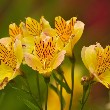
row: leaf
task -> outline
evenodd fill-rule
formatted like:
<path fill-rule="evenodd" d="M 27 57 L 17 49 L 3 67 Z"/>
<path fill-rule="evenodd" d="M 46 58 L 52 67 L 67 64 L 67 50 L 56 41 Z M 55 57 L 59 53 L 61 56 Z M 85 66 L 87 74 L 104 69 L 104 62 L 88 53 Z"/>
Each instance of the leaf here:
<path fill-rule="evenodd" d="M 29 91 L 27 91 L 23 89 L 15 87 L 10 84 L 10 85 L 12 88 L 12 89 L 16 90 L 16 91 L 21 93 L 22 92 L 29 94 L 30 94 Z"/>
<path fill-rule="evenodd" d="M 26 106 L 32 110 L 40 110 L 38 106 L 37 106 L 33 103 L 30 101 L 19 96 L 19 98 L 18 96 L 19 100 L 23 102 Z"/>
<path fill-rule="evenodd" d="M 63 87 L 65 87 L 63 88 L 67 91 L 66 92 L 70 94 L 71 92 L 71 90 L 68 85 L 56 77 L 56 76 L 53 72 L 53 76 L 56 81 Z"/>
<path fill-rule="evenodd" d="M 57 87 L 56 88 L 53 84 L 49 84 L 49 87 L 59 96 L 60 96 L 60 92 Z M 61 99 L 62 98 L 63 107 L 65 107 L 66 103 L 64 97 L 62 95 Z"/>

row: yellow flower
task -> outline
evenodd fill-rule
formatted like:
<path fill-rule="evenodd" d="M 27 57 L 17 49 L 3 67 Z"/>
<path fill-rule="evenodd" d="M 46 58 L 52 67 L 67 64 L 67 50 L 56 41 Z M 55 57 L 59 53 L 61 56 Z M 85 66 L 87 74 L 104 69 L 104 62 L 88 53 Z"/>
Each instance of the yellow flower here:
<path fill-rule="evenodd" d="M 77 18 L 75 17 L 71 18 L 69 21 L 65 21 L 61 16 L 59 16 L 55 18 L 55 28 L 58 38 L 59 36 L 58 41 L 58 46 L 60 50 L 63 48 L 66 50 L 67 55 L 72 56 L 72 50 L 77 41 L 79 40 L 83 32 L 84 27 L 84 23 L 80 21 L 76 21 Z"/>
<path fill-rule="evenodd" d="M 96 45 L 92 45 L 88 47 L 83 47 L 81 54 L 82 58 L 83 61 L 85 65 L 93 76 L 98 80 L 96 81 L 98 81 L 104 85 L 108 88 L 110 88 L 110 46 L 106 46 L 106 47 L 104 50 L 103 48 L 98 42 Z"/>
<path fill-rule="evenodd" d="M 57 49 L 56 41 L 55 37 L 51 37 L 46 35 L 44 33 L 39 37 L 35 38 L 35 45 L 34 49 L 33 54 L 27 53 L 25 55 L 25 60 L 28 66 L 33 67 L 31 68 L 40 72 L 38 73 L 42 73 L 45 76 L 50 76 L 50 72 L 54 69 L 55 69 L 60 65 L 64 58 L 65 52 L 65 50 L 63 50 L 59 52 Z"/>
<path fill-rule="evenodd" d="M 0 90 L 4 88 L 9 81 L 15 77 L 20 74 L 19 68 L 23 58 L 22 46 L 20 41 L 18 40 L 14 41 L 16 42 L 14 44 L 10 38 L 3 38 L 1 39 L 0 40 Z"/>

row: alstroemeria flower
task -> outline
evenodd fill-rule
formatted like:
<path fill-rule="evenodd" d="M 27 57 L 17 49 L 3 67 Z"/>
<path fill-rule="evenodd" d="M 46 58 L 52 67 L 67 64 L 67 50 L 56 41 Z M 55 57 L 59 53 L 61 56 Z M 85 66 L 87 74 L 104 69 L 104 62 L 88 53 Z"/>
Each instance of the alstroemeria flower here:
<path fill-rule="evenodd" d="M 28 66 L 33 67 L 31 68 L 40 72 L 38 73 L 42 73 L 45 76 L 50 76 L 50 72 L 54 69 L 56 69 L 62 62 L 64 60 L 65 50 L 63 50 L 59 52 L 57 48 L 56 41 L 55 37 L 51 37 L 46 35 L 47 34 L 42 33 L 40 36 L 40 37 L 35 38 L 35 45 L 34 49 L 33 54 L 27 53 L 25 55 L 25 60 Z"/>
<path fill-rule="evenodd" d="M 59 16 L 55 18 L 55 28 L 58 38 L 58 43 L 57 43 L 60 50 L 63 48 L 66 50 L 67 55 L 72 56 L 72 50 L 74 46 L 80 38 L 83 32 L 84 28 L 84 23 L 80 21 L 76 21 L 77 18 L 75 17 L 71 18 L 69 21 L 65 21 L 61 16 Z"/>
<path fill-rule="evenodd" d="M 12 42 L 11 38 L 4 38 L 0 39 L 0 89 L 3 89 L 9 81 L 15 77 L 20 74 L 19 68 L 23 58 L 22 46 L 20 41 L 19 40 L 15 40 L 15 43 Z"/>
<path fill-rule="evenodd" d="M 83 47 L 81 54 L 82 58 L 83 61 L 85 65 L 90 72 L 90 74 L 92 74 L 97 80 L 98 81 L 104 85 L 108 88 L 110 88 L 110 46 L 106 46 L 106 47 L 104 50 L 103 48 L 98 42 L 96 45 L 92 45 L 88 47 Z"/>

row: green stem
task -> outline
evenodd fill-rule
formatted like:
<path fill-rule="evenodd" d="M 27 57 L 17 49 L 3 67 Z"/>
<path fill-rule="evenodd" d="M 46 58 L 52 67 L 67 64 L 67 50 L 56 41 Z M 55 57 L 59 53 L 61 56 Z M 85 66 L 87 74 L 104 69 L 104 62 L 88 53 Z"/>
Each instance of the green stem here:
<path fill-rule="evenodd" d="M 82 97 L 82 101 L 81 101 L 81 110 L 83 110 L 84 107 L 87 101 L 90 93 L 90 90 L 91 90 L 91 83 L 88 88 L 84 91 L 84 89 L 83 89 L 83 97 Z M 84 88 L 84 87 L 83 88 Z"/>
<path fill-rule="evenodd" d="M 63 110 L 63 106 L 62 93 L 62 86 L 60 84 L 60 98 L 61 110 Z M 61 80 L 64 80 L 62 78 L 61 76 Z"/>
<path fill-rule="evenodd" d="M 69 58 L 71 59 L 70 60 L 72 64 L 71 73 L 71 91 L 72 89 L 71 94 L 69 107 L 69 110 L 71 110 L 72 106 L 73 98 L 74 84 L 74 73 L 75 61 L 75 57 L 73 56 Z"/>
<path fill-rule="evenodd" d="M 44 77 L 44 78 L 46 85 L 46 97 L 45 106 L 45 110 L 47 110 L 48 106 L 47 107 L 48 99 L 48 85 L 50 81 L 50 77 Z"/>
<path fill-rule="evenodd" d="M 45 106 L 45 110 L 47 110 L 47 106 L 48 98 L 48 83 L 46 83 L 46 90 L 47 88 L 46 93 L 46 99 Z"/>
<path fill-rule="evenodd" d="M 36 77 L 37 85 L 38 91 L 39 101 L 42 109 L 41 97 L 40 90 L 39 78 L 39 74 L 37 72 Z"/>

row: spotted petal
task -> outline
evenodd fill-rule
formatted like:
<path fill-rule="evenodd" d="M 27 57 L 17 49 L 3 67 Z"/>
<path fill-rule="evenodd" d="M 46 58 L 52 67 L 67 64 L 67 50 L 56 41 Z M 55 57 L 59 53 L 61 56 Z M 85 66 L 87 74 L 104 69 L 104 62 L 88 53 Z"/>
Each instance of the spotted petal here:
<path fill-rule="evenodd" d="M 35 36 L 39 36 L 40 34 L 41 28 L 40 30 L 40 25 L 35 19 L 28 17 L 26 19 L 26 28 L 27 28 L 30 35 Z"/>
<path fill-rule="evenodd" d="M 74 26 L 74 31 L 73 29 L 72 35 L 69 42 L 65 47 L 64 49 L 66 50 L 66 54 L 69 56 L 73 55 L 72 54 L 72 51 L 74 46 L 80 38 L 83 32 L 84 28 L 84 23 L 80 21 L 77 21 Z"/>
<path fill-rule="evenodd" d="M 105 72 L 98 76 L 98 75 L 94 73 L 94 75 L 98 82 L 102 83 L 104 85 L 108 88 L 110 89 L 110 70 L 109 69 L 105 71 Z"/>
<path fill-rule="evenodd" d="M 13 23 L 9 25 L 9 34 L 12 40 L 15 41 L 16 37 L 17 39 L 21 39 L 22 35 L 21 37 L 22 30 L 21 32 L 20 26 L 19 28 L 15 23 Z"/>

